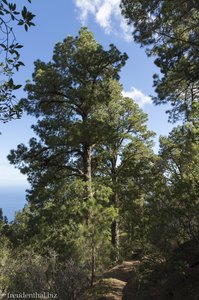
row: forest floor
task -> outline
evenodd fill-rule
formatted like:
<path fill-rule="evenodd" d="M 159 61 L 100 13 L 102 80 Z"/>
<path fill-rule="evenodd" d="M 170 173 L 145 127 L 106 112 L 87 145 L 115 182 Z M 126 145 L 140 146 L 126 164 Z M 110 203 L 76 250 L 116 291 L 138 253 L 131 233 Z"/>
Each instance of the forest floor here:
<path fill-rule="evenodd" d="M 92 287 L 87 290 L 82 296 L 81 300 L 149 300 L 158 300 L 199 300 L 199 247 L 198 240 L 192 240 L 187 242 L 186 242 L 175 249 L 167 260 L 164 259 L 158 255 L 145 255 L 139 260 L 124 261 L 123 263 L 114 267 L 100 276 Z"/>
<path fill-rule="evenodd" d="M 86 294 L 85 297 L 86 300 L 133 300 L 133 280 L 135 269 L 141 261 L 135 260 L 131 261 L 126 261 L 121 264 L 116 266 L 105 273 L 103 275 Z"/>

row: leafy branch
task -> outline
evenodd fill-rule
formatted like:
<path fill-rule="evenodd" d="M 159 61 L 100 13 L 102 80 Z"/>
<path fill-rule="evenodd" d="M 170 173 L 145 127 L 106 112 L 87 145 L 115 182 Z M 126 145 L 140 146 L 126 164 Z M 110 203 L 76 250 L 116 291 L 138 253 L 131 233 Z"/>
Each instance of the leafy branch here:
<path fill-rule="evenodd" d="M 26 9 L 25 5 L 21 11 L 17 10 L 17 7 L 15 3 L 11 3 L 6 0 L 0 0 L 0 30 L 1 34 L 0 43 L 0 53 L 1 57 L 0 66 L 0 73 L 3 79 L 0 82 L 0 121 L 6 122 L 14 118 L 19 118 L 21 111 L 18 104 L 17 105 L 16 97 L 13 92 L 22 86 L 14 83 L 12 78 L 15 70 L 18 71 L 21 66 L 24 66 L 24 64 L 20 59 L 20 55 L 19 50 L 24 46 L 17 42 L 15 34 L 12 27 L 13 23 L 24 27 L 25 31 L 28 31 L 29 27 L 34 26 L 33 19 L 36 16 Z M 31 0 L 26 0 L 30 3 L 31 3 Z"/>

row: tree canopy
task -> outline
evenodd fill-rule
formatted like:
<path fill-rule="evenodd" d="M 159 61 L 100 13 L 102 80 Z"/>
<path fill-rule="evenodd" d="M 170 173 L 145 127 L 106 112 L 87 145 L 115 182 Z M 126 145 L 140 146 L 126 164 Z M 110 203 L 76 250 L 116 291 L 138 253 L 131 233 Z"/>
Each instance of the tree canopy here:
<path fill-rule="evenodd" d="M 170 116 L 170 121 L 176 121 L 181 119 L 185 122 L 198 122 L 198 81 L 199 79 L 198 74 L 199 62 L 198 64 L 199 34 L 198 24 L 199 20 L 199 10 L 198 1 L 189 1 L 179 0 L 174 2 L 170 1 L 168 6 L 168 1 L 163 0 L 159 1 L 154 0 L 148 1 L 142 0 L 138 1 L 123 0 L 121 4 L 123 14 L 134 27 L 133 35 L 136 42 L 140 43 L 141 46 L 147 47 L 147 54 L 155 56 L 155 64 L 160 68 L 161 76 L 154 75 L 154 84 L 157 94 L 154 98 L 154 104 L 171 103 Z"/>

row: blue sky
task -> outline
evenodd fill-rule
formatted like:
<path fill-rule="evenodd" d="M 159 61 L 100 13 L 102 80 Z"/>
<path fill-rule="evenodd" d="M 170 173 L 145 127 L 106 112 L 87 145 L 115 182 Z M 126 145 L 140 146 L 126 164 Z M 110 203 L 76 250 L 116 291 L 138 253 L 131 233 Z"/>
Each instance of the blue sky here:
<path fill-rule="evenodd" d="M 172 126 L 167 121 L 166 106 L 154 106 L 151 102 L 150 95 L 154 94 L 152 74 L 158 73 L 158 69 L 153 65 L 153 58 L 148 58 L 145 53 L 144 49 L 134 43 L 130 33 L 131 28 L 127 26 L 120 13 L 119 4 L 120 0 L 62 0 L 56 1 L 42 0 L 34 0 L 30 6 L 26 0 L 20 0 L 18 5 L 18 9 L 25 4 L 36 15 L 35 22 L 36 26 L 31 28 L 27 34 L 20 26 L 14 26 L 17 40 L 25 46 L 21 51 L 21 58 L 25 64 L 15 76 L 15 81 L 24 84 L 27 79 L 31 79 L 31 75 L 33 71 L 33 63 L 37 58 L 46 61 L 51 60 L 53 49 L 56 42 L 63 40 L 66 36 L 71 35 L 75 36 L 82 25 L 86 25 L 94 34 L 97 41 L 107 48 L 110 43 L 114 43 L 121 52 L 126 52 L 129 58 L 121 73 L 121 82 L 124 87 L 124 93 L 136 100 L 149 117 L 148 127 L 157 133 L 155 150 L 157 153 L 158 147 L 158 138 L 160 134 L 165 135 L 171 130 Z M 15 149 L 19 143 L 26 143 L 33 135 L 32 131 L 30 127 L 36 120 L 24 114 L 21 119 L 4 124 L 0 124 L 0 189 L 0 205 L 3 209 L 4 214 L 11 220 L 14 215 L 14 211 L 22 208 L 25 202 L 25 189 L 29 187 L 25 176 L 20 174 L 19 171 L 9 164 L 6 157 L 11 149 Z M 17 95 L 18 98 L 25 97 L 25 93 L 22 88 Z"/>

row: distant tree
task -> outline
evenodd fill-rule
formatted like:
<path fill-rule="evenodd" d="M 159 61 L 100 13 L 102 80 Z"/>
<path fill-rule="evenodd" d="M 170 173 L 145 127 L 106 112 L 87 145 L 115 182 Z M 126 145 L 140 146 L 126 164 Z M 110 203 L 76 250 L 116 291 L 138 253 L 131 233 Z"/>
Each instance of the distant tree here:
<path fill-rule="evenodd" d="M 8 235 L 9 230 L 9 226 L 8 219 L 6 216 L 3 216 L 3 211 L 0 207 L 0 235 Z"/>
<path fill-rule="evenodd" d="M 158 96 L 154 98 L 154 104 L 171 103 L 170 116 L 170 121 L 176 121 L 182 119 L 186 123 L 198 122 L 199 109 L 198 105 L 199 87 L 199 62 L 198 58 L 199 40 L 199 5 L 197 0 L 186 1 L 182 0 L 173 1 L 160 0 L 162 1 L 150 0 L 122 0 L 121 5 L 123 14 L 134 27 L 133 35 L 135 40 L 142 46 L 147 47 L 147 54 L 155 56 L 155 63 L 160 69 L 162 76 L 154 75 L 154 85 Z"/>
<path fill-rule="evenodd" d="M 113 193 L 111 197 L 111 203 L 118 211 L 118 216 L 112 221 L 111 232 L 112 243 L 114 251 L 113 256 L 114 260 L 118 262 L 120 255 L 120 225 L 123 219 L 121 212 L 125 205 L 124 202 L 125 197 L 122 193 L 122 188 L 123 184 L 127 195 L 129 178 L 126 175 L 132 176 L 127 171 L 131 165 L 133 173 L 135 170 L 135 166 L 139 163 L 141 159 L 144 160 L 144 156 L 148 154 L 150 157 L 150 148 L 152 145 L 153 132 L 148 130 L 146 124 L 147 120 L 147 116 L 131 98 L 125 97 L 122 96 L 122 87 L 114 82 L 112 84 L 112 100 L 104 108 L 104 125 L 105 141 L 98 146 L 96 155 L 97 165 L 96 176 L 101 177 L 101 180 L 111 187 Z M 137 171 L 137 176 L 135 180 L 139 181 L 139 175 Z M 132 196 L 129 202 L 135 200 Z M 134 218 L 133 213 L 130 218 Z"/>
<path fill-rule="evenodd" d="M 145 251 L 149 249 L 148 234 L 148 222 L 150 218 L 148 214 L 148 203 L 151 195 L 154 191 L 154 185 L 157 179 L 156 162 L 158 158 L 151 148 L 151 131 L 146 131 L 141 134 L 143 134 L 143 138 L 133 137 L 131 142 L 124 150 L 122 154 L 121 164 L 118 167 L 118 173 L 119 177 L 118 184 L 119 185 L 118 189 L 120 201 L 120 212 L 121 250 L 121 254 L 128 258 L 131 257 L 132 252 L 141 249 L 139 255 L 141 255 Z"/>
<path fill-rule="evenodd" d="M 20 66 L 23 66 L 24 64 L 20 59 L 20 55 L 19 51 L 23 46 L 18 43 L 13 28 L 13 24 L 21 26 L 27 31 L 30 26 L 34 26 L 34 23 L 32 22 L 34 15 L 24 6 L 21 11 L 18 10 L 16 3 L 10 2 L 6 0 L 2 0 L 0 3 L 0 30 L 1 34 L 0 49 L 1 58 L 0 63 L 0 70 L 2 77 L 0 84 L 0 121 L 6 122 L 14 118 L 19 117 L 21 112 L 20 108 L 17 103 L 16 98 L 13 92 L 22 86 L 14 83 L 13 79 L 14 71 L 19 70 Z M 31 0 L 27 1 L 31 3 Z"/>
<path fill-rule="evenodd" d="M 0 221 L 2 224 L 3 220 L 3 212 L 1 207 L 0 209 Z"/>
<path fill-rule="evenodd" d="M 159 159 L 156 164 L 157 173 L 156 178 L 154 181 L 154 190 L 151 194 L 148 207 L 150 217 L 150 237 L 155 245 L 165 253 L 169 253 L 178 245 L 184 242 L 192 239 L 198 241 L 199 231 L 199 178 L 198 174 L 199 166 L 199 158 L 198 151 L 199 149 L 198 136 L 190 135 L 190 130 L 186 129 L 182 126 L 178 126 L 172 130 L 168 137 L 160 137 L 160 146 Z"/>

